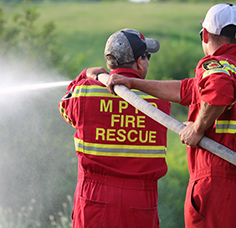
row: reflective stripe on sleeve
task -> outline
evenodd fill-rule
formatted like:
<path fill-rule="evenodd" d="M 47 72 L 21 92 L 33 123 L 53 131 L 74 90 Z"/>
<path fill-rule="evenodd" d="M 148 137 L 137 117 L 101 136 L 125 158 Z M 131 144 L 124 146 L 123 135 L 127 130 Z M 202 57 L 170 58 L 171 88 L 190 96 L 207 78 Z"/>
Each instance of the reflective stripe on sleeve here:
<path fill-rule="evenodd" d="M 236 121 L 234 120 L 219 120 L 217 121 L 216 122 L 216 126 L 215 124 L 216 129 L 216 133 L 226 133 L 235 134 L 236 132 Z"/>
<path fill-rule="evenodd" d="M 208 76 L 215 73 L 224 73 L 230 76 L 230 72 L 229 74 L 228 70 L 224 69 L 211 69 L 213 70 L 209 70 L 204 73 L 202 77 L 203 78 L 207 77 Z"/>
<path fill-rule="evenodd" d="M 220 61 L 221 65 L 222 65 L 225 67 L 223 68 L 234 73 L 236 73 L 236 67 L 234 65 L 230 64 L 226 61 Z"/>
<path fill-rule="evenodd" d="M 132 145 L 119 145 L 107 144 L 89 143 L 85 142 L 82 140 L 75 138 L 75 145 L 76 151 L 83 152 L 81 153 L 100 156 L 105 156 L 132 157 L 136 157 L 157 158 L 164 158 L 166 154 L 166 147 L 164 146 L 152 146 Z"/>
<path fill-rule="evenodd" d="M 65 107 L 64 109 L 62 105 L 62 100 L 60 103 L 60 107 L 59 110 L 61 114 L 64 118 L 66 121 L 67 122 L 73 126 L 75 129 L 75 127 L 69 119 L 68 116 L 65 111 Z"/>
<path fill-rule="evenodd" d="M 210 74 L 217 73 L 224 73 L 230 76 L 230 72 L 234 73 L 235 75 L 236 71 L 236 67 L 234 65 L 230 64 L 226 61 L 219 61 L 219 63 L 224 67 L 222 68 L 217 68 L 210 70 L 209 70 L 204 73 L 202 78 L 203 78 L 210 75 Z"/>

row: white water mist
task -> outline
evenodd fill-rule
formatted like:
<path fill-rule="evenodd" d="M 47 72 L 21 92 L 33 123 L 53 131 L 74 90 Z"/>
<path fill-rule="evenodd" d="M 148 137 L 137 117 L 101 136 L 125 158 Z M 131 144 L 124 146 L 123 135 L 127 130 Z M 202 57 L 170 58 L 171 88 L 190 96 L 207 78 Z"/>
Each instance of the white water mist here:
<path fill-rule="evenodd" d="M 66 88 L 70 81 L 54 72 L 29 61 L 24 61 L 20 59 L 9 62 L 0 57 L 0 107 L 1 105 L 0 119 L 0 211 L 10 211 L 15 216 L 13 220 L 17 220 L 20 212 L 24 215 L 28 207 L 30 219 L 21 221 L 32 222 L 32 227 L 44 227 L 48 224 L 50 215 L 56 215 L 62 208 L 62 204 L 67 201 L 67 195 L 73 195 L 76 182 L 77 168 L 77 162 L 76 155 L 74 151 L 73 138 L 74 130 L 69 125 L 65 123 L 60 115 L 57 107 L 60 100 L 66 91 Z M 68 206 L 69 213 L 72 209 Z M 1 213 L 0 223 L 3 217 Z"/>
<path fill-rule="evenodd" d="M 25 92 L 33 90 L 37 90 L 44 89 L 53 88 L 63 86 L 69 85 L 70 81 L 60 81 L 58 82 L 43 83 L 35 84 L 31 84 L 19 86 L 12 86 L 4 88 L 3 87 L 0 91 L 0 95 L 7 94 L 11 94 L 21 92 Z"/>

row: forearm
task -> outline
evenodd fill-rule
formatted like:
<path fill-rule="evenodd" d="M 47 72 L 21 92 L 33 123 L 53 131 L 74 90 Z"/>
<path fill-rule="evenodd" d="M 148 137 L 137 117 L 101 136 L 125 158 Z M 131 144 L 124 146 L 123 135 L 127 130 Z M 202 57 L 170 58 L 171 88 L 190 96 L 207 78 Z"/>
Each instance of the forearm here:
<path fill-rule="evenodd" d="M 205 132 L 214 122 L 224 111 L 225 110 L 225 106 L 210 106 L 209 104 L 202 101 L 200 110 L 198 114 L 197 118 L 195 122 L 187 122 L 183 123 L 187 126 L 180 132 L 180 137 L 182 142 L 190 146 L 195 147 L 196 147 L 199 142 L 204 135 Z"/>
<path fill-rule="evenodd" d="M 205 132 L 214 122 L 224 111 L 226 107 L 227 106 L 211 106 L 207 103 L 203 101 L 202 101 L 200 110 L 196 120 L 194 124 L 195 126 L 195 131 L 201 133 L 201 132 Z"/>
<path fill-rule="evenodd" d="M 175 102 L 180 102 L 180 89 L 181 81 L 173 80 L 169 81 L 151 80 L 143 80 L 131 78 L 130 81 L 131 88 L 140 90 L 155 97 L 160 98 L 160 99 Z"/>

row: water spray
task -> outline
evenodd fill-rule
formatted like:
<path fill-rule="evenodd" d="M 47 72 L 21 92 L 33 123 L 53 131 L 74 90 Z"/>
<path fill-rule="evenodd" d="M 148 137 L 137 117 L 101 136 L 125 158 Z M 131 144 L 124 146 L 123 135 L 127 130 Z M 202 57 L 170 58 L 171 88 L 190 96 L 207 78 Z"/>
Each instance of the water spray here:
<path fill-rule="evenodd" d="M 0 88 L 0 94 L 10 94 L 18 92 L 22 92 L 26 91 L 35 90 L 43 89 L 57 87 L 69 85 L 69 83 L 72 81 L 60 81 L 58 82 L 54 82 L 44 83 L 34 84 L 26 85 L 11 87 L 4 88 Z"/>

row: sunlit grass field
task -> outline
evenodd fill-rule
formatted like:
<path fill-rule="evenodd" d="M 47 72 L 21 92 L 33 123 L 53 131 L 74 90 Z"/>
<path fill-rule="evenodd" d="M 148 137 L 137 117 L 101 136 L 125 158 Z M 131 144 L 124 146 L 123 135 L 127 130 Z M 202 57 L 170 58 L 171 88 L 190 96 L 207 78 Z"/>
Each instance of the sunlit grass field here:
<path fill-rule="evenodd" d="M 202 20 L 207 10 L 211 5 L 211 3 L 192 4 L 186 3 L 163 3 L 157 2 L 143 3 L 119 2 L 99 2 L 93 3 L 65 2 L 45 2 L 33 4 L 40 16 L 37 22 L 39 26 L 51 21 L 55 24 L 57 33 L 62 44 L 63 52 L 75 57 L 79 54 L 85 54 L 89 57 L 79 69 L 93 65 L 104 65 L 103 50 L 107 39 L 114 31 L 124 28 L 133 28 L 139 30 L 145 35 L 157 38 L 161 43 L 161 48 L 159 55 L 166 50 L 171 43 L 178 43 L 182 39 L 187 40 L 187 45 L 191 44 L 197 47 L 193 50 L 188 51 L 201 53 L 201 48 L 198 33 L 201 27 L 198 21 Z M 20 5 L 11 4 L 4 8 L 4 13 L 10 15 L 20 11 L 24 4 Z"/>
<path fill-rule="evenodd" d="M 147 79 L 158 79 L 167 77 L 164 73 L 168 71 L 177 72 L 179 68 L 187 67 L 189 71 L 186 75 L 180 75 L 179 78 L 194 76 L 193 70 L 197 63 L 203 56 L 199 34 L 201 27 L 200 23 L 207 11 L 213 3 L 209 2 L 201 3 L 180 3 L 160 2 L 140 3 L 118 2 L 91 2 L 87 3 L 75 2 L 52 2 L 30 3 L 35 8 L 39 14 L 37 24 L 40 30 L 46 22 L 53 22 L 56 27 L 55 32 L 61 45 L 62 51 L 67 58 L 78 58 L 78 70 L 77 74 L 86 67 L 99 66 L 105 66 L 103 54 L 106 40 L 111 34 L 120 29 L 125 28 L 131 28 L 139 30 L 147 37 L 153 37 L 159 40 L 161 45 L 161 50 L 150 59 L 150 65 Z M 168 132 L 168 138 L 167 161 L 169 170 L 166 176 L 159 181 L 159 215 L 162 228 L 172 228 L 174 227 L 183 228 L 183 209 L 186 186 L 188 181 L 188 176 L 185 145 L 180 144 L 179 136 L 172 132 Z M 6 17 L 11 18 L 15 13 L 23 11 L 21 10 L 27 6 L 23 4 L 3 4 L 0 0 L 0 7 L 2 4 Z M 187 117 L 187 109 L 178 113 L 175 104 L 172 113 L 180 122 L 185 121 Z M 183 60 L 178 57 L 182 57 L 188 53 L 188 58 Z M 69 75 L 70 79 L 74 78 L 78 75 Z M 9 25 L 13 22 L 8 21 Z M 158 71 L 159 67 L 163 70 Z"/>

